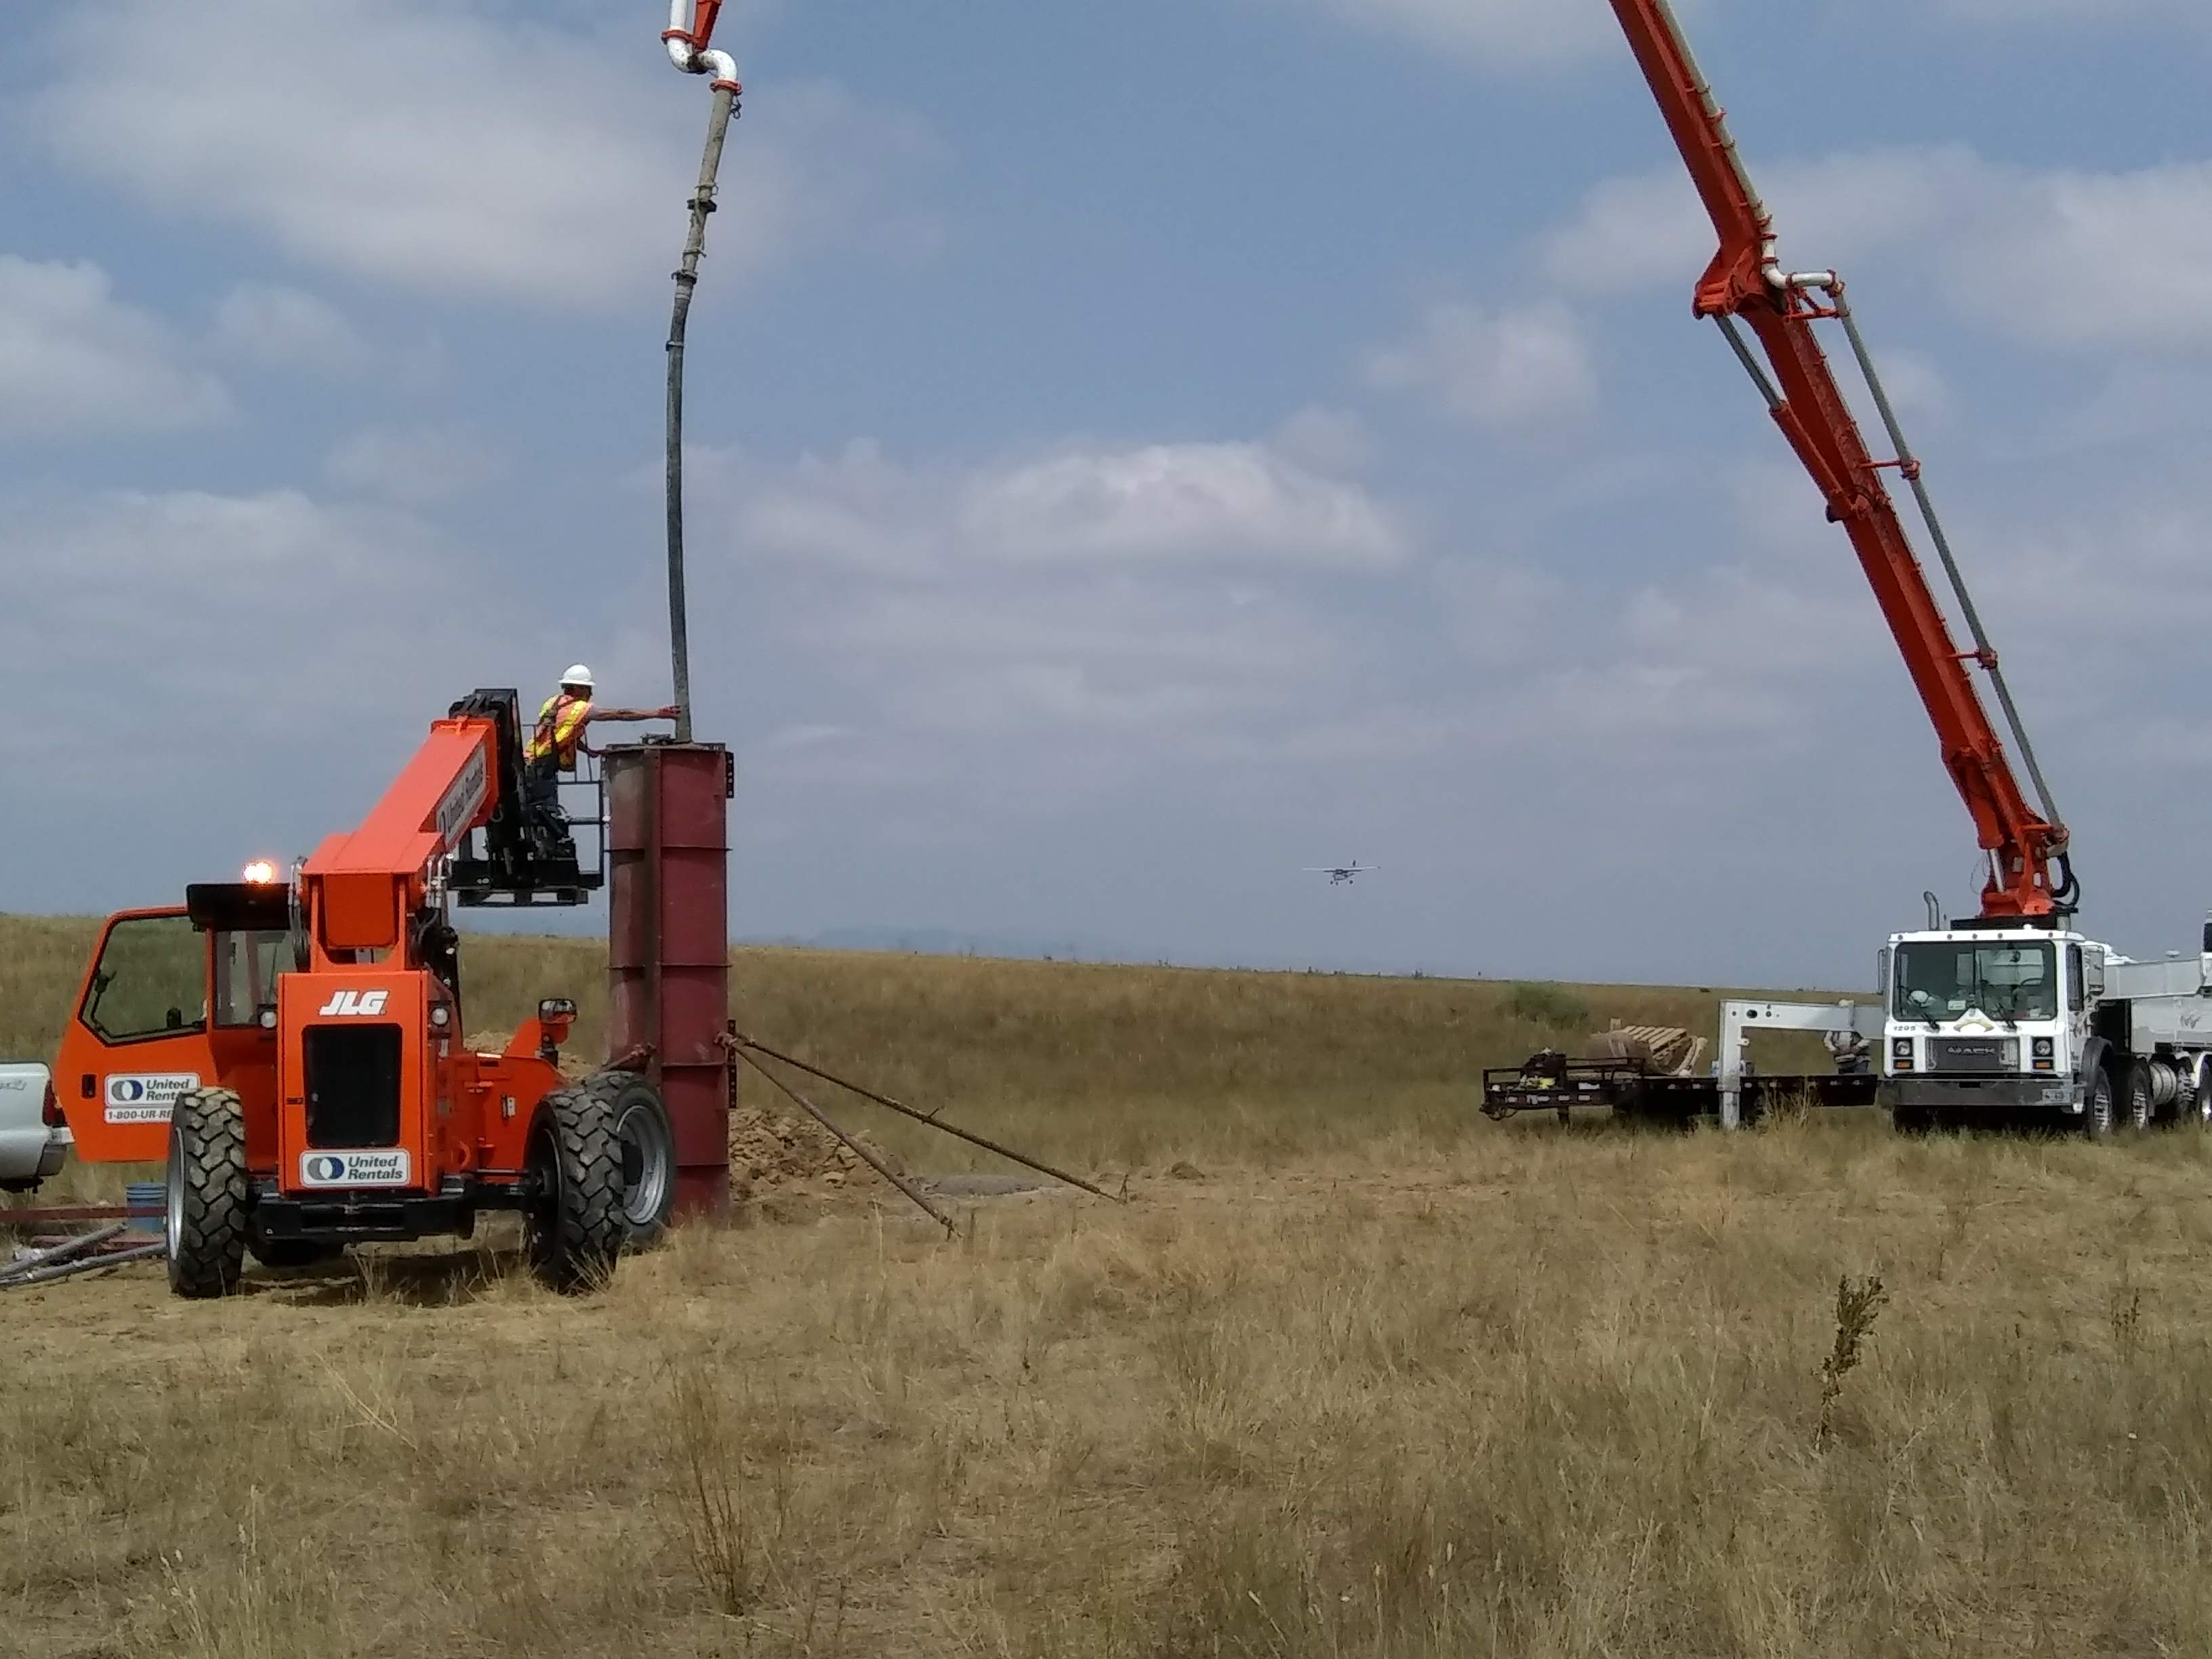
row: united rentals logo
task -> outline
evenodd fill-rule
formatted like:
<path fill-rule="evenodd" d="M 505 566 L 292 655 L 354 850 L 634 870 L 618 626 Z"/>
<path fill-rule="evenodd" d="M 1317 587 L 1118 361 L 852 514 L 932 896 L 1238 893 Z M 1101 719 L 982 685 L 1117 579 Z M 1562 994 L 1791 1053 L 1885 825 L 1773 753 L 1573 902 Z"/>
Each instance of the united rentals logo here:
<path fill-rule="evenodd" d="M 385 1011 L 390 993 L 384 990 L 373 990 L 366 992 L 339 991 L 318 1011 L 319 1018 L 369 1018 L 381 1015 Z"/>
<path fill-rule="evenodd" d="M 310 1152 L 302 1155 L 300 1164 L 301 1184 L 312 1188 L 348 1188 L 404 1186 L 408 1183 L 411 1165 L 409 1153 L 402 1149 Z"/>
<path fill-rule="evenodd" d="M 485 750 L 479 746 L 436 808 L 434 820 L 441 840 L 451 848 L 469 831 L 488 794 L 489 780 Z"/>
<path fill-rule="evenodd" d="M 116 1125 L 167 1123 L 178 1097 L 199 1086 L 199 1076 L 191 1073 L 144 1073 L 137 1074 L 109 1074 L 104 1081 L 103 1121 Z"/>

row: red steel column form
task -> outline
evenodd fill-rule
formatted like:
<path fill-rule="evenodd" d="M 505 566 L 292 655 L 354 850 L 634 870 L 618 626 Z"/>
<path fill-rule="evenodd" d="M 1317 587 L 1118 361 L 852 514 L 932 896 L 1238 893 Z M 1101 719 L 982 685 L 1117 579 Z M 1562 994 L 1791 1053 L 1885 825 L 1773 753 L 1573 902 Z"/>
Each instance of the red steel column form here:
<path fill-rule="evenodd" d="M 650 1052 L 649 1072 L 666 1103 L 673 1126 L 678 1170 L 676 1206 L 679 1216 L 721 1216 L 729 1206 L 728 1126 L 733 1057 L 722 1041 L 730 1020 L 727 908 L 727 806 L 733 793 L 733 757 L 722 744 L 650 744 L 611 747 L 605 754 L 610 864 L 610 1054 L 616 1058 L 641 1048 Z"/>

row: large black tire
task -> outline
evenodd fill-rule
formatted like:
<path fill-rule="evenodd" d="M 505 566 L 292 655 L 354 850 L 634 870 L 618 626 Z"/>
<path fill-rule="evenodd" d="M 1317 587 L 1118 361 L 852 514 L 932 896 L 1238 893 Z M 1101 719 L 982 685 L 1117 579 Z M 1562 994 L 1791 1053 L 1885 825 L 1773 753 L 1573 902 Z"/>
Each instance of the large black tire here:
<path fill-rule="evenodd" d="M 614 1115 L 608 1103 L 587 1085 L 562 1086 L 544 1096 L 533 1115 L 526 1147 L 526 1176 L 531 1191 L 525 1213 L 525 1251 L 530 1268 L 541 1283 L 564 1295 L 599 1290 L 610 1279 L 627 1236 L 620 1142 L 616 1136 Z"/>
<path fill-rule="evenodd" d="M 2094 1141 L 2108 1139 L 2114 1128 L 2116 1115 L 2115 1093 L 2111 1068 L 2100 1064 L 2094 1070 L 2086 1085 L 2085 1101 L 2080 1130 L 2085 1138 Z"/>
<path fill-rule="evenodd" d="M 635 1072 L 610 1070 L 593 1074 L 583 1086 L 611 1113 L 622 1167 L 623 1216 L 628 1249 L 642 1249 L 657 1243 L 666 1231 L 675 1198 L 677 1166 L 672 1125 L 660 1093 L 645 1076 Z"/>
<path fill-rule="evenodd" d="M 2148 1131 L 2156 1124 L 2157 1115 L 2151 1070 L 2148 1062 L 2138 1059 L 2125 1066 L 2124 1076 L 2124 1090 L 2119 1103 L 2119 1126 L 2136 1131 Z"/>
<path fill-rule="evenodd" d="M 189 1298 L 218 1297 L 235 1289 L 242 1276 L 244 1255 L 250 1234 L 251 1187 L 247 1170 L 242 1105 L 236 1093 L 222 1089 L 199 1089 L 179 1096 L 171 1115 L 165 1195 L 165 1235 L 168 1281 L 173 1293 Z"/>
<path fill-rule="evenodd" d="M 2203 1068 L 2193 1089 L 2184 1092 L 2176 1107 L 2176 1123 L 2181 1127 L 2212 1127 L 2212 1065 Z"/>

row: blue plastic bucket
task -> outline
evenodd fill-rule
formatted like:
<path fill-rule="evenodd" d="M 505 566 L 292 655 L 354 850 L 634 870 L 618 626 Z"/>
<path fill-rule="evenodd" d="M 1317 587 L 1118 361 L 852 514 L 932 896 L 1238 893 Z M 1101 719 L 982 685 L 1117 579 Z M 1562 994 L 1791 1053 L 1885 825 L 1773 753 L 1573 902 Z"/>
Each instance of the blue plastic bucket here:
<path fill-rule="evenodd" d="M 163 1231 L 166 1196 L 165 1182 L 131 1182 L 126 1186 L 125 1202 L 131 1210 L 145 1210 L 150 1213 L 132 1216 L 126 1224 L 130 1231 L 159 1235 Z"/>

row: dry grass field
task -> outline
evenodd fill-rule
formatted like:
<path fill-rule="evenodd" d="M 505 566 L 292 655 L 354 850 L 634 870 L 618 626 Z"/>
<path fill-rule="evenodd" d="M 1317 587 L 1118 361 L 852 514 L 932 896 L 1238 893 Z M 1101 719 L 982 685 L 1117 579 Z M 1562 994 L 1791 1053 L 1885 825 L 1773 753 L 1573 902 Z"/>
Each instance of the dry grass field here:
<path fill-rule="evenodd" d="M 1868 1116 L 1775 1122 L 1739 1137 L 1486 1124 L 1472 1114 L 1468 1072 L 1536 1045 L 1566 1014 L 1703 1020 L 1699 995 L 760 954 L 741 965 L 746 1024 L 1090 1170 L 1129 1173 L 1126 1205 L 1043 1193 L 966 1202 L 957 1241 L 856 1194 L 769 1202 L 627 1264 L 608 1295 L 564 1302 L 534 1289 L 501 1246 L 365 1253 L 339 1268 L 256 1277 L 223 1304 L 172 1303 L 147 1273 L 0 1295 L 0 1651 L 32 1659 L 277 1659 L 422 1655 L 1558 1656 L 2196 1655 L 2212 1652 L 2211 1139 L 1896 1141 Z M 477 951 L 476 995 L 523 1000 L 559 958 L 587 977 L 592 952 L 517 942 Z M 22 1051 L 53 1029 L 67 997 L 34 994 L 39 939 L 64 947 L 68 925 L 39 926 L 8 961 Z"/>

